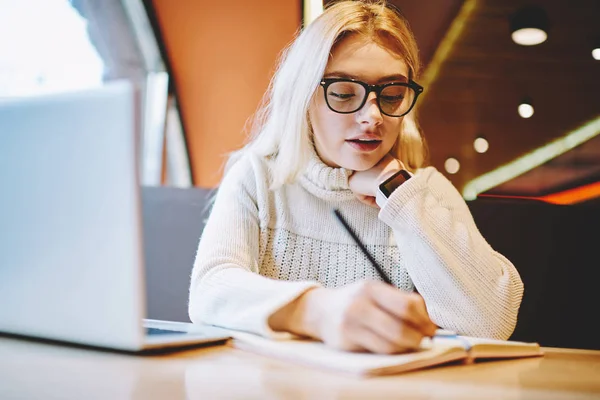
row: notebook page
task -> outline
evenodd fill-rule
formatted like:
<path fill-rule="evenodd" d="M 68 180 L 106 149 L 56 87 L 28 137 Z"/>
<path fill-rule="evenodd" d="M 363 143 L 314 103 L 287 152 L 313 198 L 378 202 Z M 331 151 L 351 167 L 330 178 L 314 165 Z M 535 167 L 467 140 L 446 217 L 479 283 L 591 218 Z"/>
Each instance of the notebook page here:
<path fill-rule="evenodd" d="M 462 336 L 450 337 L 452 336 L 443 336 L 434 338 L 435 343 L 443 344 L 451 342 L 459 342 L 464 344 L 465 348 L 469 348 L 470 357 L 475 358 L 500 358 L 523 357 L 544 355 L 538 343 L 534 343 L 515 341 L 505 341 L 501 340 Z"/>
<path fill-rule="evenodd" d="M 459 359 L 466 358 L 467 354 L 462 347 L 453 342 L 447 344 L 433 345 L 431 341 L 424 341 L 421 350 L 402 354 L 386 355 L 350 352 L 333 349 L 320 342 L 309 340 L 274 340 L 247 333 L 230 332 L 234 339 L 233 347 L 293 362 L 361 375 L 370 375 L 388 373 L 396 373 L 424 367 Z"/>

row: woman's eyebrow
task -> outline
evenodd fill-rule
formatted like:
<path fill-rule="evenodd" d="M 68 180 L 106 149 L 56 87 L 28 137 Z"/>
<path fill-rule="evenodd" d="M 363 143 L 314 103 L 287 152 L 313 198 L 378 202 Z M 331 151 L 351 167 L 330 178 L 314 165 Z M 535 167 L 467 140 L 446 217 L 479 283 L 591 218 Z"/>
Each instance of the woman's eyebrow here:
<path fill-rule="evenodd" d="M 405 76 L 401 74 L 394 74 L 392 75 L 384 76 L 377 81 L 378 83 L 395 81 L 393 82 L 408 82 L 408 78 Z"/>
<path fill-rule="evenodd" d="M 333 71 L 329 71 L 331 72 L 327 72 L 324 76 L 325 78 L 330 77 L 342 78 L 347 79 L 351 79 L 360 80 L 361 78 L 357 76 L 353 75 L 343 72 Z"/>
<path fill-rule="evenodd" d="M 353 79 L 361 81 L 364 81 L 364 79 L 356 75 L 353 75 L 345 72 L 337 71 L 328 71 L 324 76 L 324 78 L 330 78 L 332 77 L 348 79 Z M 387 75 L 382 77 L 378 79 L 375 83 L 391 82 L 408 82 L 408 78 L 401 74 L 393 74 L 391 75 Z"/>

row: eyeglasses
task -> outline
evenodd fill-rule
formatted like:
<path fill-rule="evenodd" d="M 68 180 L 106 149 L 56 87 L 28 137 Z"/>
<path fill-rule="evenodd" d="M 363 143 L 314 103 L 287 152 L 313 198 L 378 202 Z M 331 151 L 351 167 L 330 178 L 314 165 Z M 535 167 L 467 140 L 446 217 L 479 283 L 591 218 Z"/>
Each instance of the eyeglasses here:
<path fill-rule="evenodd" d="M 354 79 L 338 78 L 324 78 L 319 84 L 323 86 L 325 99 L 328 106 L 332 111 L 343 114 L 348 114 L 356 112 L 363 107 L 370 92 L 375 92 L 378 106 L 381 112 L 387 116 L 396 117 L 401 117 L 407 114 L 414 106 L 418 97 L 423 92 L 423 87 L 410 79 L 408 83 L 402 82 L 395 82 L 378 85 L 371 85 Z"/>

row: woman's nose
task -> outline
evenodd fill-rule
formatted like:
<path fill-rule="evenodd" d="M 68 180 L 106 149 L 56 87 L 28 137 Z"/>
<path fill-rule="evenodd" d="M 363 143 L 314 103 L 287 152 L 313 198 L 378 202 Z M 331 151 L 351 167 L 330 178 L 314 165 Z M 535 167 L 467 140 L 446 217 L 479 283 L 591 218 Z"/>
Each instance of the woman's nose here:
<path fill-rule="evenodd" d="M 383 117 L 378 105 L 377 97 L 375 92 L 370 92 L 362 108 L 359 110 L 358 115 L 359 123 L 364 124 L 368 124 L 379 125 L 383 121 Z"/>

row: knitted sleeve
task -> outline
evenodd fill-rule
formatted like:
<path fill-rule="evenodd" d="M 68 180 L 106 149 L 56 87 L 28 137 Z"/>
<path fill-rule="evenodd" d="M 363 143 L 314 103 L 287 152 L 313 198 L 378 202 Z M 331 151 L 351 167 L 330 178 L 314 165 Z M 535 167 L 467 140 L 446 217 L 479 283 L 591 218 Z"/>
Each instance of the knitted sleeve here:
<path fill-rule="evenodd" d="M 237 162 L 225 176 L 220 186 L 210 215 L 200 240 L 191 278 L 189 298 L 189 315 L 192 322 L 203 323 L 275 337 L 289 334 L 272 332 L 267 322 L 270 315 L 299 296 L 308 289 L 318 285 L 313 282 L 292 282 L 275 280 L 259 275 L 259 255 L 260 225 L 259 202 L 264 202 L 268 196 L 266 179 L 257 162 L 247 157 Z"/>
<path fill-rule="evenodd" d="M 434 168 L 430 167 L 421 171 L 394 191 L 380 212 L 379 218 L 393 229 L 402 259 L 415 286 L 424 299 L 431 318 L 440 327 L 453 330 L 463 335 L 502 339 L 508 339 L 514 330 L 523 293 L 523 284 L 517 271 L 510 261 L 492 249 L 480 233 L 464 200 L 452 184 Z"/>

